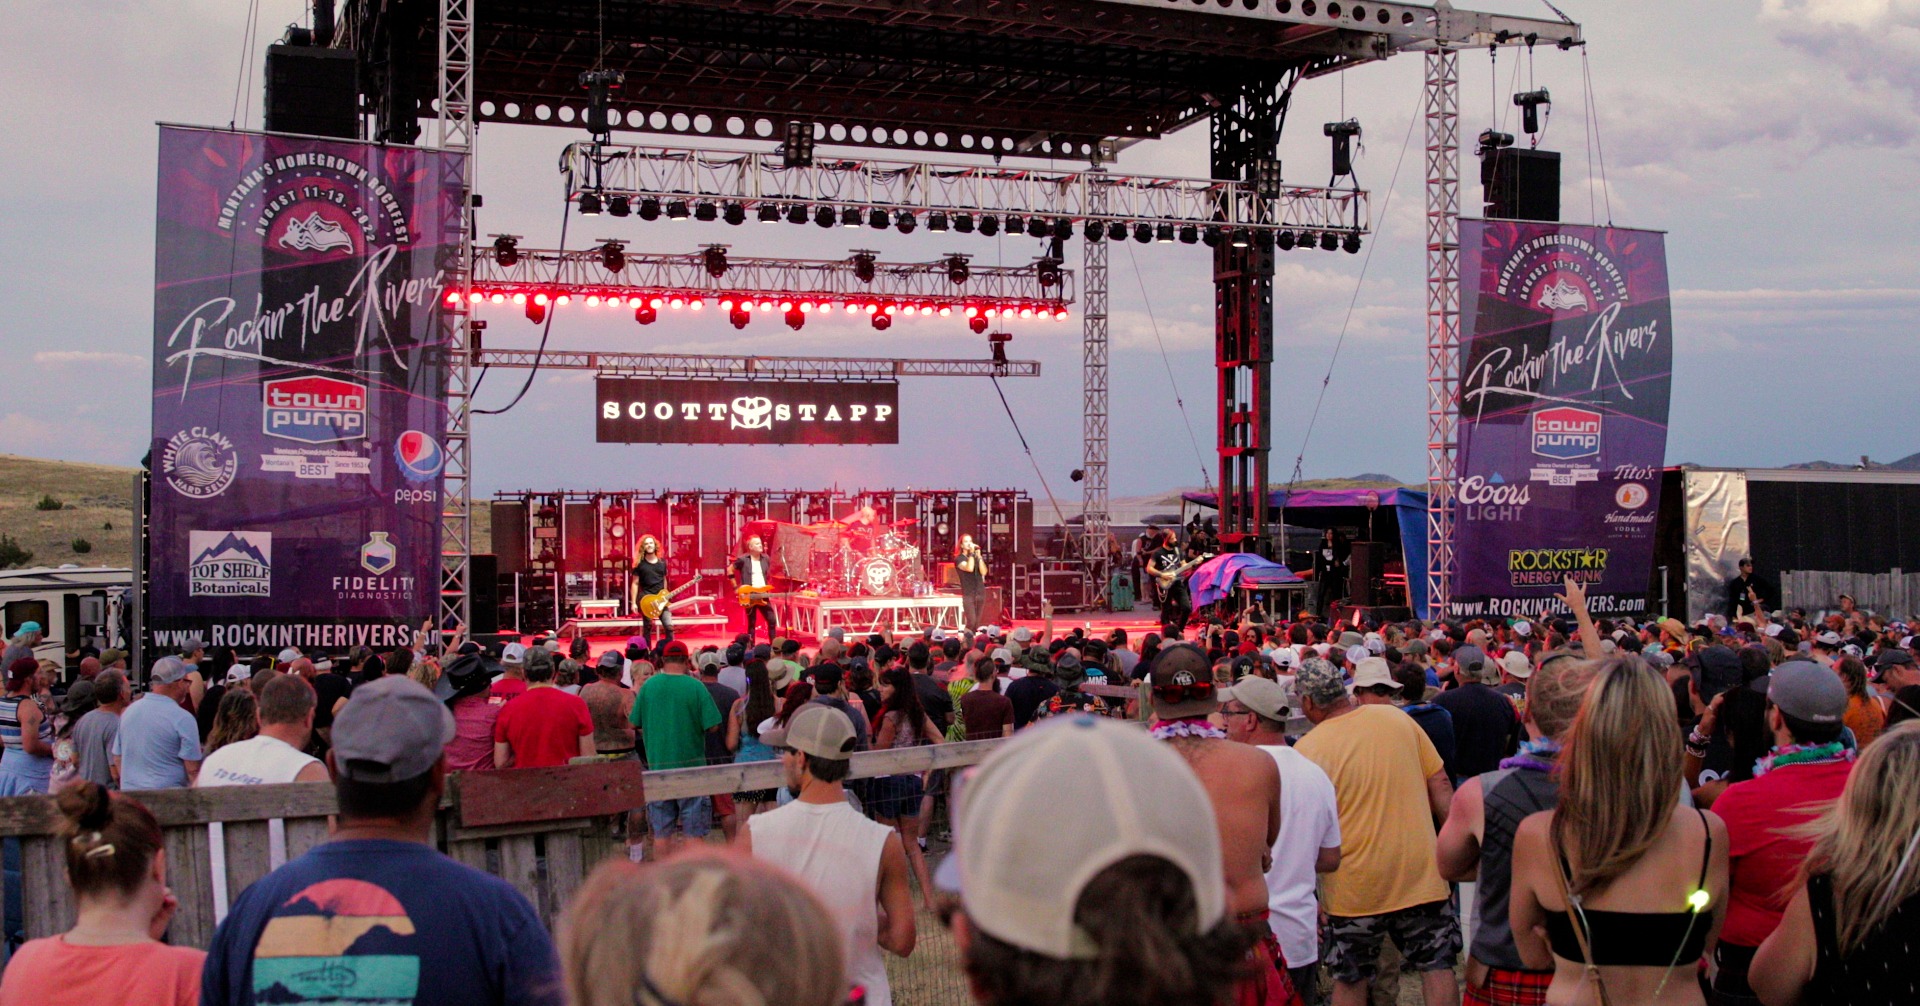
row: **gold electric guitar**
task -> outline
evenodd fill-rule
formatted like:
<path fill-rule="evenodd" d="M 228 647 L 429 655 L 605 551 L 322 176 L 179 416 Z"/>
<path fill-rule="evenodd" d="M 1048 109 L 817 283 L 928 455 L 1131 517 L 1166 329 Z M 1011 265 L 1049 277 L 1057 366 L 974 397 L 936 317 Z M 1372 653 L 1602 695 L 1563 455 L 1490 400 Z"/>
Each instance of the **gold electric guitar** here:
<path fill-rule="evenodd" d="M 674 598 L 695 585 L 699 581 L 690 579 L 678 587 L 644 595 L 639 599 L 638 608 L 641 617 L 650 620 L 658 619 L 662 613 L 669 609 Z"/>
<path fill-rule="evenodd" d="M 1168 571 L 1152 573 L 1162 590 L 1170 588 L 1177 579 L 1206 561 L 1214 557 L 1211 553 L 1199 556 Z"/>
<path fill-rule="evenodd" d="M 744 607 L 751 607 L 769 605 L 771 600 L 770 595 L 774 592 L 772 586 L 760 586 L 742 585 L 736 588 L 736 596 L 739 604 Z"/>

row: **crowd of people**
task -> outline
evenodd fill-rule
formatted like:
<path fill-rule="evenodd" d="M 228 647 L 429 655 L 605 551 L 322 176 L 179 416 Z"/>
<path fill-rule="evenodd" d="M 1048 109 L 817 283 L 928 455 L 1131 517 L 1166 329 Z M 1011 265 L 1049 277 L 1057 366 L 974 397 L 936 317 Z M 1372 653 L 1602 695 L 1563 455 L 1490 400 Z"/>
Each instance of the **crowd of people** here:
<path fill-rule="evenodd" d="M 1920 725 L 1920 633 L 1855 608 L 1824 615 L 1756 610 L 1684 622 L 1593 619 L 1570 582 L 1564 618 L 1332 625 L 1313 620 L 1204 625 L 1191 642 L 1044 627 L 797 641 L 700 647 L 636 639 L 595 659 L 581 640 L 325 656 L 286 651 L 254 664 L 192 646 L 153 665 L 148 691 L 133 701 L 121 659 L 93 666 L 59 694 L 57 675 L 27 657 L 10 662 L 0 712 L 0 794 L 55 792 L 79 922 L 66 934 L 21 945 L 0 980 L 0 1002 L 296 1002 L 338 997 L 340 975 L 353 976 L 356 997 L 394 1001 L 686 1005 L 892 1003 L 886 960 L 915 952 L 917 906 L 947 921 L 972 995 L 981 1004 L 1366 1003 L 1381 977 L 1386 943 L 1427 1004 L 1911 1003 L 1920 978 L 1900 964 L 1920 928 Z M 431 831 L 449 773 L 560 766 L 582 758 L 637 759 L 654 771 L 727 762 L 777 762 L 777 787 L 650 803 L 623 821 L 629 856 L 595 869 L 551 937 L 518 890 L 433 851 Z M 331 839 L 232 896 L 207 954 L 162 944 L 174 908 L 159 829 L 135 790 L 325 780 L 335 787 L 340 812 Z M 1009 737 L 973 770 L 851 777 L 855 753 Z M 953 848 L 936 866 L 925 844 L 946 805 Z"/>

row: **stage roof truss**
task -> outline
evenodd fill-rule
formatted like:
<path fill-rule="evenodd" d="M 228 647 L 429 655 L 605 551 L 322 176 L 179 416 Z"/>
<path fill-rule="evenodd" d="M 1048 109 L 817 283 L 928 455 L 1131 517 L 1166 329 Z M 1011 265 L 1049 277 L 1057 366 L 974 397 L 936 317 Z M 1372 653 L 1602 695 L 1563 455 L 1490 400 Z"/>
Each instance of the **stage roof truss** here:
<path fill-rule="evenodd" d="M 719 205 L 740 204 L 753 211 L 763 204 L 838 207 L 889 212 L 1038 216 L 1049 221 L 1192 225 L 1272 231 L 1283 230 L 1365 234 L 1371 227 L 1366 190 L 1283 185 L 1274 198 L 1263 197 L 1250 182 L 1139 176 L 1093 171 L 821 157 L 812 167 L 786 167 L 778 155 L 766 153 L 579 142 L 567 146 L 562 161 L 573 199 L 584 192 L 641 199 L 710 201 Z"/>
<path fill-rule="evenodd" d="M 1032 360 L 995 361 L 988 359 L 904 359 L 841 357 L 768 357 L 622 352 L 544 351 L 513 349 L 482 349 L 475 355 L 475 366 L 527 369 L 587 370 L 606 376 L 632 376 L 785 380 L 891 380 L 906 377 L 1041 377 L 1041 362 Z"/>

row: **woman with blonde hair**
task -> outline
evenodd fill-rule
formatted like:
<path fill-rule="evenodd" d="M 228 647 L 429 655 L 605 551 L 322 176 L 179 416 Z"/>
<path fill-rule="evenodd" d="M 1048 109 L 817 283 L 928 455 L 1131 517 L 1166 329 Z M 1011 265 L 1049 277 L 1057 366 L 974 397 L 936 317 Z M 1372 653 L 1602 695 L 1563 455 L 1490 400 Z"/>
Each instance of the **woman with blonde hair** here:
<path fill-rule="evenodd" d="M 839 1006 L 849 1000 L 838 928 L 819 899 L 794 878 L 771 865 L 727 851 L 690 850 L 646 867 L 614 859 L 595 869 L 569 907 L 560 927 L 559 950 L 570 1006 Z"/>
<path fill-rule="evenodd" d="M 1796 1006 L 1803 1002 L 1843 1003 L 1855 1006 L 1920 1002 L 1920 974 L 1911 965 L 1911 950 L 1920 940 L 1920 799 L 1916 799 L 1915 780 L 1920 778 L 1920 722 L 1888 728 L 1873 745 L 1863 748 L 1839 800 L 1823 817 L 1798 829 L 1815 842 L 1803 866 L 1802 880 L 1778 928 L 1763 942 L 1754 959 L 1749 980 L 1767 1006 Z"/>
<path fill-rule="evenodd" d="M 1561 1006 L 1703 1003 L 1693 972 L 1717 933 L 1728 888 L 1728 841 L 1725 825 L 1716 815 L 1680 805 L 1682 748 L 1669 688 L 1637 656 L 1619 655 L 1596 661 L 1594 679 L 1558 755 L 1559 793 L 1556 809 L 1528 815 L 1515 834 L 1509 920 L 1517 952 L 1527 969 L 1554 971 L 1545 1001 Z"/>

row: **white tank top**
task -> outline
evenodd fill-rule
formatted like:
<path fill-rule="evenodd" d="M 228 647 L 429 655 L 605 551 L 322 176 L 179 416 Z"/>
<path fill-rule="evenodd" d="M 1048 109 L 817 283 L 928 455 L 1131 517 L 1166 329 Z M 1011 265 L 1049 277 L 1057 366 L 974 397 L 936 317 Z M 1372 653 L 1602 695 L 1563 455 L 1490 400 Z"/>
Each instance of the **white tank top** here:
<path fill-rule="evenodd" d="M 303 768 L 318 761 L 284 742 L 265 735 L 226 745 L 206 757 L 194 784 L 196 788 L 291 783 Z M 216 924 L 224 919 L 235 892 L 228 892 L 223 823 L 213 822 L 208 825 L 213 902 Z M 268 821 L 269 867 L 277 870 L 287 862 L 284 820 L 275 818 Z"/>
<path fill-rule="evenodd" d="M 847 804 L 810 804 L 796 800 L 779 809 L 749 818 L 754 857 L 773 863 L 803 879 L 838 920 L 847 951 L 848 980 L 865 988 L 869 1006 L 891 1006 L 890 988 L 878 938 L 877 890 L 881 855 L 892 829 L 869 820 Z"/>

